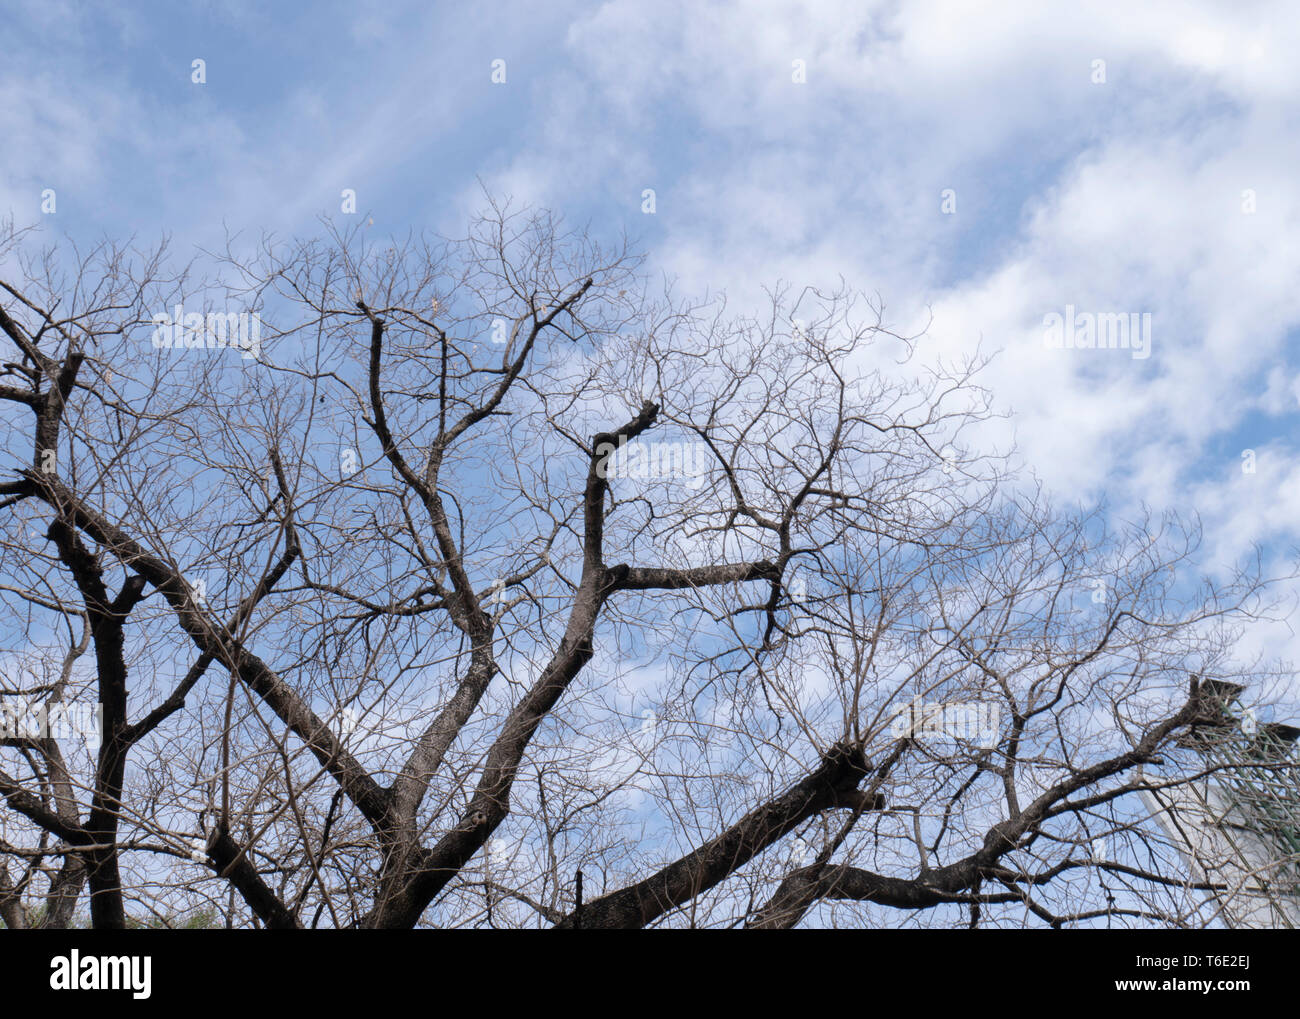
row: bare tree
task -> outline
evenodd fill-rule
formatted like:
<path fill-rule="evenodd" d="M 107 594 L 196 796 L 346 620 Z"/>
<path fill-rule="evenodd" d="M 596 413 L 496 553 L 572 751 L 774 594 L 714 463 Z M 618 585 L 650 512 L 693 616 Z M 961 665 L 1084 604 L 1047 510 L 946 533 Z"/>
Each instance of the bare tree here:
<path fill-rule="evenodd" d="M 359 230 L 286 245 L 240 245 L 177 270 L 168 255 L 106 244 L 86 254 L 43 250 L 11 227 L 3 237 L 0 327 L 13 349 L 0 374 L 6 428 L 0 592 L 9 608 L 0 694 L 14 703 L 103 705 L 98 746 L 11 724 L 0 745 L 0 917 L 8 927 L 77 923 L 83 894 L 95 927 L 191 922 L 197 916 L 230 926 L 734 926 L 1201 922 L 1201 889 L 1140 856 L 1151 832 L 1136 804 L 1172 746 L 1212 712 L 1192 675 L 1267 681 L 1266 666 L 1236 660 L 1234 626 L 1269 610 L 1257 569 L 1220 584 L 1190 580 L 1197 529 L 1171 517 L 1107 532 L 1100 513 L 1063 512 L 970 440 L 991 404 L 976 382 L 982 359 L 944 366 L 886 324 L 880 303 L 849 290 L 774 288 L 757 315 L 652 290 L 638 260 L 540 214 L 493 204 L 462 238 L 372 245 Z"/>

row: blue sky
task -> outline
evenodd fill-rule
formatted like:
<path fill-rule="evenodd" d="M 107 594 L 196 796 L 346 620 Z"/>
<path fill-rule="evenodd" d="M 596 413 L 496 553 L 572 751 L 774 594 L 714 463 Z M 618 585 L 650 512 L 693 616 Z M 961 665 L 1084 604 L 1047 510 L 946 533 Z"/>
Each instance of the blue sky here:
<path fill-rule="evenodd" d="M 374 238 L 428 229 L 456 234 L 488 191 L 549 207 L 609 238 L 625 232 L 687 293 L 722 290 L 743 311 L 765 283 L 834 283 L 839 277 L 884 299 L 889 323 L 908 333 L 932 316 L 922 358 L 1000 351 L 983 380 L 1009 418 L 989 423 L 989 444 L 1017 444 L 1025 462 L 1063 502 L 1105 499 L 1120 517 L 1144 505 L 1203 516 L 1206 569 L 1216 572 L 1260 542 L 1280 569 L 1292 551 L 1300 518 L 1300 363 L 1293 344 L 1300 318 L 1300 197 L 1296 193 L 1299 12 L 1289 3 L 1000 3 L 889 3 L 287 4 L 91 4 L 4 2 L 0 124 L 5 139 L 0 210 L 80 242 L 133 233 L 145 244 L 168 232 L 180 252 L 219 245 L 227 228 L 247 239 L 319 232 L 319 215 L 342 219 L 340 192 L 350 187 Z M 1152 355 L 1044 348 L 1043 316 L 1065 308 L 1152 313 Z M 1290 628 L 1262 627 L 1248 640 L 1274 654 L 1295 657 Z M 56 189 L 57 213 L 41 214 L 43 189 Z M 1243 450 L 1256 450 L 1256 473 L 1241 472 Z M 642 213 L 643 189 L 655 189 L 655 214 Z M 506 61 L 506 82 L 492 82 L 492 61 Z M 205 60 L 206 82 L 191 81 L 193 60 Z M 942 211 L 944 189 L 955 192 L 955 213 Z"/>
<path fill-rule="evenodd" d="M 1114 522 L 1138 518 L 1143 507 L 1201 517 L 1206 535 L 1199 568 L 1221 578 L 1258 543 L 1272 572 L 1286 572 L 1300 543 L 1300 268 L 1300 61 L 1300 7 L 1284 2 L 896 2 L 744 3 L 673 2 L 419 4 L 123 3 L 0 0 L 0 208 L 52 241 L 135 235 L 143 247 L 168 234 L 178 255 L 220 247 L 228 230 L 244 239 L 320 234 L 319 217 L 364 227 L 375 243 L 427 229 L 457 236 L 488 193 L 551 208 L 605 239 L 629 234 L 653 273 L 676 278 L 680 294 L 725 291 L 735 313 L 759 310 L 762 286 L 850 284 L 882 299 L 888 325 L 909 335 L 929 321 L 918 364 L 997 353 L 981 380 L 1002 412 L 978 433 L 990 449 L 1017 446 L 1021 460 L 1061 504 L 1104 502 Z M 1066 310 L 1151 314 L 1150 357 L 1119 350 L 1048 349 L 1043 317 Z M 1300 641 L 1294 622 L 1252 624 L 1242 649 L 1298 661 Z M 357 193 L 355 217 L 340 209 L 344 189 Z M 57 212 L 42 213 L 44 190 L 56 191 Z M 205 82 L 192 81 L 193 61 L 204 60 Z M 643 212 L 644 190 L 655 191 L 654 214 Z M 1254 451 L 1255 472 L 1242 472 L 1244 451 Z M 496 61 L 505 61 L 505 82 L 492 81 Z"/>

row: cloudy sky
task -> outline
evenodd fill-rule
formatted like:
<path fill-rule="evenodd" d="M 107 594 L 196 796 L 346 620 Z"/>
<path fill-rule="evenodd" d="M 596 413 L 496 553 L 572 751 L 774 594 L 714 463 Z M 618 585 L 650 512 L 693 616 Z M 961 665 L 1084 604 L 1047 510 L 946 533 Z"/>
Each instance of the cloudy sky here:
<path fill-rule="evenodd" d="M 225 230 L 284 235 L 317 232 L 319 215 L 340 216 L 343 189 L 355 190 L 359 214 L 380 237 L 425 228 L 456 234 L 487 191 L 550 207 L 604 235 L 626 231 L 685 292 L 725 291 L 739 310 L 767 283 L 832 284 L 840 278 L 883 299 L 888 323 L 907 333 L 930 319 L 923 357 L 998 353 L 983 380 L 1008 416 L 988 440 L 1016 444 L 1025 462 L 1063 502 L 1105 500 L 1120 517 L 1144 505 L 1201 515 L 1207 532 L 1203 566 L 1215 572 L 1259 543 L 1279 567 L 1289 560 L 1300 524 L 1300 359 L 1292 349 L 1300 312 L 1300 198 L 1297 193 L 1300 8 L 1288 3 L 962 2 L 675 3 L 670 0 L 575 4 L 139 4 L 5 3 L 2 11 L 0 211 L 80 241 L 132 233 L 147 243 L 166 231 L 181 248 L 219 244 Z M 1149 350 L 1048 348 L 1044 320 L 1070 306 L 1078 313 L 1150 314 Z M 1288 629 L 1255 637 L 1276 654 L 1300 655 Z M 55 213 L 41 211 L 46 188 L 56 193 Z"/>

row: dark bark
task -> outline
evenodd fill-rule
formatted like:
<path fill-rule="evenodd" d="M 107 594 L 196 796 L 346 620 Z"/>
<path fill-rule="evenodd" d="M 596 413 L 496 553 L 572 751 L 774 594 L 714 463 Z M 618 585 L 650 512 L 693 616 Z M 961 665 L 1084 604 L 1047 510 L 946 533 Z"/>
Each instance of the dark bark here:
<path fill-rule="evenodd" d="M 851 795 L 871 770 L 860 747 L 838 743 L 827 752 L 816 769 L 779 796 L 757 808 L 709 842 L 642 881 L 584 904 L 581 924 L 586 928 L 641 928 L 724 880 L 814 814 L 858 800 Z M 559 929 L 575 926 L 572 915 L 556 925 Z M 877 797 L 872 804 L 874 810 L 883 807 L 883 797 Z"/>
<path fill-rule="evenodd" d="M 207 852 L 221 876 L 229 880 L 256 915 L 271 929 L 298 929 L 300 925 L 292 912 L 266 884 L 241 847 L 224 831 L 218 830 L 208 841 Z"/>
<path fill-rule="evenodd" d="M 928 908 L 945 902 L 966 901 L 985 879 L 1015 881 L 1020 877 L 999 866 L 999 861 L 1018 847 L 1022 839 L 1033 834 L 1044 820 L 1061 810 L 1071 794 L 1151 760 L 1175 731 L 1205 717 L 1206 703 L 1193 686 L 1192 695 L 1179 712 L 1149 729 L 1131 750 L 1081 770 L 1045 791 L 1016 816 L 991 827 L 980 850 L 948 866 L 925 870 L 914 878 L 895 878 L 844 865 L 802 868 L 788 875 L 766 905 L 756 913 L 750 928 L 786 928 L 794 926 L 818 898 L 849 899 L 908 909 Z"/>

